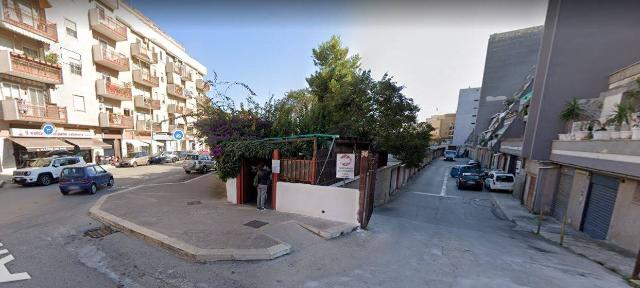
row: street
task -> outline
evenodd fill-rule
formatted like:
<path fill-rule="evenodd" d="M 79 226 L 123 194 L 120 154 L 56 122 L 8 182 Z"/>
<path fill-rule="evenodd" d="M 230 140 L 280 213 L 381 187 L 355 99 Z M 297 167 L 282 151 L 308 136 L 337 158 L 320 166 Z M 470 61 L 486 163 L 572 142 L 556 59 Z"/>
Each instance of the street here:
<path fill-rule="evenodd" d="M 436 160 L 403 189 L 401 196 L 385 206 L 375 209 L 369 229 L 327 241 L 302 229 L 281 240 L 291 243 L 294 249 L 290 254 L 271 261 L 192 263 L 123 233 L 115 233 L 96 239 L 84 236 L 84 232 L 100 225 L 86 216 L 87 210 L 101 195 L 144 183 L 170 183 L 200 176 L 185 174 L 180 167 L 169 165 L 111 169 L 116 177 L 116 187 L 101 191 L 97 195 L 79 194 L 63 197 L 54 185 L 47 187 L 18 187 L 11 184 L 0 190 L 0 242 L 16 259 L 5 265 L 11 273 L 28 272 L 32 279 L 2 284 L 2 287 L 516 287 L 628 287 L 621 278 L 597 264 L 541 239 L 529 232 L 513 230 L 514 224 L 504 219 L 499 209 L 495 207 L 491 193 L 474 191 L 457 191 L 454 180 L 445 175 L 454 163 Z"/>

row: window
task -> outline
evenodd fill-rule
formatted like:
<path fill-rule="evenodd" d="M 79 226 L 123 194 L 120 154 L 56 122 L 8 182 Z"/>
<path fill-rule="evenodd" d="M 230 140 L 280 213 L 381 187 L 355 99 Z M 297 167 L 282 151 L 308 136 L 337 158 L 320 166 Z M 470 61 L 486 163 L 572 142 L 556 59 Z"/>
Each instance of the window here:
<path fill-rule="evenodd" d="M 69 62 L 70 72 L 73 74 L 77 75 L 82 76 L 82 68 L 81 59 L 79 58 L 80 57 L 75 55 L 73 56 L 69 56 Z"/>
<path fill-rule="evenodd" d="M 95 166 L 90 166 L 86 168 L 87 170 L 88 175 L 90 176 L 94 176 L 96 175 L 96 171 L 94 167 Z"/>
<path fill-rule="evenodd" d="M 20 86 L 16 84 L 10 83 L 8 83 L 4 82 L 6 83 L 2 83 L 2 99 L 20 99 Z"/>
<path fill-rule="evenodd" d="M 70 20 L 66 19 L 65 20 L 65 26 L 67 35 L 77 39 L 77 27 L 76 23 Z"/>
<path fill-rule="evenodd" d="M 159 51 L 160 59 L 162 62 L 163 58 L 163 51 Z"/>
<path fill-rule="evenodd" d="M 45 106 L 46 104 L 46 97 L 44 93 L 44 90 L 32 87 L 28 89 L 30 103 L 33 105 L 41 106 Z"/>
<path fill-rule="evenodd" d="M 40 58 L 38 51 L 36 48 L 29 47 L 25 46 L 23 46 L 23 53 L 27 56 L 34 58 Z"/>
<path fill-rule="evenodd" d="M 85 100 L 84 96 L 74 95 L 73 94 L 74 103 L 74 107 L 75 111 L 85 112 Z"/>
<path fill-rule="evenodd" d="M 93 166 L 97 172 L 98 173 L 106 173 L 106 171 L 100 166 Z"/>

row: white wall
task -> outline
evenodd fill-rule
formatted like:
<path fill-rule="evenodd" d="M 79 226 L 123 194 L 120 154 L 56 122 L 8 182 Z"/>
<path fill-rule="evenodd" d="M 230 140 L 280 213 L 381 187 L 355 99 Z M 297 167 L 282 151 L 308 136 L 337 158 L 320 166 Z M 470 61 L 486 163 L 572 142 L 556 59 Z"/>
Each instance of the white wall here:
<path fill-rule="evenodd" d="M 477 114 L 479 101 L 474 101 L 480 99 L 480 88 L 468 88 L 466 89 L 460 89 L 459 94 L 456 115 L 455 128 L 452 143 L 454 145 L 463 145 L 475 127 L 475 124 L 470 124 L 476 122 L 476 117 L 472 117 Z"/>
<path fill-rule="evenodd" d="M 237 191 L 236 180 L 235 178 L 231 178 L 226 181 L 226 183 L 227 201 L 228 201 L 234 204 L 237 204 Z"/>
<path fill-rule="evenodd" d="M 296 183 L 277 182 L 276 210 L 283 212 L 294 213 L 341 222 L 357 224 L 358 222 L 357 216 L 359 197 L 359 193 L 357 189 L 353 189 L 327 186 L 317 186 L 313 185 Z M 226 190 L 229 198 L 229 189 Z"/>

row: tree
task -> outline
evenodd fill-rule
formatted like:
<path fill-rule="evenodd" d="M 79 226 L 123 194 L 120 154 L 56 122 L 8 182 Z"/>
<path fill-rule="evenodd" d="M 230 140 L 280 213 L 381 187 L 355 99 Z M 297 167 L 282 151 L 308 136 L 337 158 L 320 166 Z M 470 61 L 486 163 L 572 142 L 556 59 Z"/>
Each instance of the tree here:
<path fill-rule="evenodd" d="M 273 106 L 274 112 L 272 132 L 273 136 L 285 136 L 297 134 L 305 134 L 315 132 L 315 128 L 317 117 L 317 98 L 309 93 L 308 89 L 290 90 L 285 97 L 275 102 Z"/>

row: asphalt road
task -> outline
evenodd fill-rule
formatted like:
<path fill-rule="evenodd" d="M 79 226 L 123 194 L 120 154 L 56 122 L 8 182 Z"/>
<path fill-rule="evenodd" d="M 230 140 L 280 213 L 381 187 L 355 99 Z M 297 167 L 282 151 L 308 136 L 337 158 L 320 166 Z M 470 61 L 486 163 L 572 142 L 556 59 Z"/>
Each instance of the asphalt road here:
<path fill-rule="evenodd" d="M 395 201 L 375 210 L 368 231 L 360 231 L 329 241 L 323 240 L 300 228 L 290 228 L 282 233 L 284 241 L 292 245 L 293 253 L 271 261 L 192 263 L 118 232 L 96 240 L 81 235 L 85 230 L 97 225 L 85 215 L 89 207 L 100 195 L 83 195 L 63 197 L 55 191 L 33 193 L 41 196 L 22 195 L 33 200 L 20 201 L 30 209 L 6 222 L 3 211 L 0 226 L 0 242 L 16 259 L 6 266 L 13 272 L 28 272 L 33 279 L 0 285 L 5 287 L 184 287 L 193 288 L 216 287 L 542 287 L 629 287 L 617 275 L 586 259 L 575 255 L 528 232 L 513 230 L 515 225 L 504 218 L 499 208 L 495 207 L 491 192 L 457 191 L 454 180 L 445 176 L 453 162 L 436 161 L 412 180 Z M 147 181 L 172 181 L 171 177 L 186 177 L 170 168 L 165 172 L 127 177 L 117 181 L 119 185 L 128 186 Z M 0 210 L 22 211 L 6 200 L 18 201 L 19 197 L 3 191 L 0 195 Z M 42 201 L 32 207 L 28 201 Z"/>

